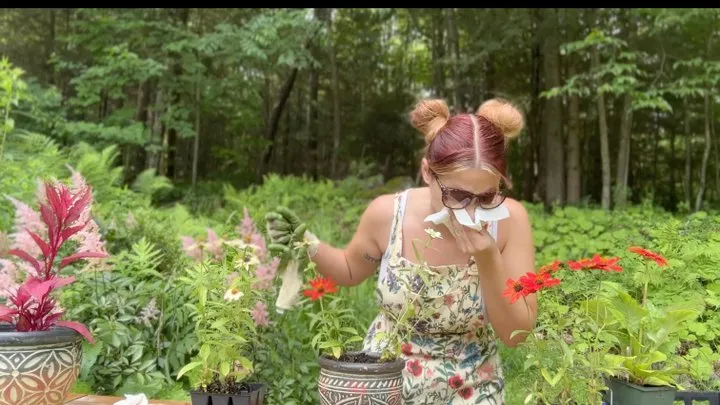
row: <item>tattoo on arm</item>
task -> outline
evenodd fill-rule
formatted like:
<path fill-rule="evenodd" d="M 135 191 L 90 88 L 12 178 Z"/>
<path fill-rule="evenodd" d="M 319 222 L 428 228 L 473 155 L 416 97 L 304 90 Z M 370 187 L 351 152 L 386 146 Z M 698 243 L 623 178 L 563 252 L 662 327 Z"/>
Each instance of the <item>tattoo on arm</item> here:
<path fill-rule="evenodd" d="M 364 259 L 369 262 L 376 264 L 381 262 L 381 258 L 376 258 L 372 256 L 367 253 L 364 253 L 363 256 Z"/>

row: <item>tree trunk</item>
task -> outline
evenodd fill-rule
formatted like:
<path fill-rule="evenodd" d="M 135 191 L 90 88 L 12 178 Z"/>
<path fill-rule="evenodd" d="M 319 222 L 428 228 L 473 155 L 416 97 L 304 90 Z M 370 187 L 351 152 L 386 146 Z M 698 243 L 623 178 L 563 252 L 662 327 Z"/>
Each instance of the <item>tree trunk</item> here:
<path fill-rule="evenodd" d="M 690 122 L 690 107 L 688 99 L 685 97 L 684 103 L 685 107 L 684 112 L 684 121 L 685 143 L 685 166 L 684 187 L 685 201 L 689 211 L 692 207 L 692 163 L 691 165 L 692 157 L 692 138 Z"/>
<path fill-rule="evenodd" d="M 340 97 L 338 64 L 336 55 L 336 51 L 332 37 L 333 34 L 332 9 L 330 9 L 328 23 L 330 27 L 330 31 L 329 35 L 331 36 L 328 50 L 331 68 L 331 72 L 333 103 L 333 146 L 331 160 L 331 178 L 337 178 L 338 172 L 338 160 L 340 151 L 341 133 L 341 122 Z"/>
<path fill-rule="evenodd" d="M 495 94 L 495 78 L 496 74 L 495 65 L 495 60 L 494 54 L 490 53 L 487 57 L 485 64 L 485 81 L 484 96 L 484 100 L 487 100 L 493 98 Z"/>
<path fill-rule="evenodd" d="M 308 110 L 308 154 L 307 167 L 306 171 L 312 179 L 317 179 L 319 174 L 318 169 L 319 162 L 318 161 L 319 137 L 318 130 L 318 102 L 319 84 L 318 69 L 313 67 L 310 72 L 310 82 Z"/>
<path fill-rule="evenodd" d="M 151 95 L 150 82 L 146 80 L 138 85 L 137 103 L 134 120 L 143 124 L 143 130 L 148 130 L 148 125 L 149 117 L 148 108 L 150 103 Z M 128 154 L 125 167 L 125 182 L 129 181 L 134 175 L 136 171 L 136 166 L 140 166 L 142 168 L 145 157 L 145 150 L 142 149 L 135 146 L 129 146 L 124 153 Z"/>
<path fill-rule="evenodd" d="M 676 172 L 675 168 L 676 158 L 675 154 L 676 150 L 676 134 L 674 130 L 670 134 L 670 156 L 668 165 L 668 169 L 670 177 L 671 186 L 670 203 L 670 209 L 674 211 L 677 206 L 677 197 L 676 176 Z"/>
<path fill-rule="evenodd" d="M 163 146 L 168 160 L 165 162 L 166 176 L 173 180 L 177 180 L 176 165 L 176 159 L 178 144 L 178 133 L 176 127 L 171 127 L 167 129 L 166 137 L 166 141 Z M 179 22 L 182 28 L 186 30 L 190 17 L 190 8 L 182 8 L 177 11 L 179 14 Z M 174 56 L 173 67 L 173 76 L 179 79 L 182 74 L 182 56 L 178 54 Z M 179 93 L 172 91 L 170 102 L 173 107 L 179 104 Z"/>
<path fill-rule="evenodd" d="M 657 190 L 657 184 L 660 174 L 658 169 L 659 157 L 659 153 L 658 153 L 661 136 L 661 133 L 659 121 L 659 116 L 656 112 L 652 112 L 650 116 L 652 120 L 652 129 L 653 139 L 652 162 L 652 173 L 651 180 L 652 178 L 651 189 L 653 190 Z"/>
<path fill-rule="evenodd" d="M 607 121 L 606 116 L 606 108 L 603 93 L 596 89 L 596 98 L 599 130 L 600 134 L 601 157 L 602 177 L 601 208 L 605 210 L 609 210 L 611 205 L 611 171 L 609 145 Z M 599 53 L 597 47 L 593 47 L 591 51 L 591 56 L 592 70 L 596 72 L 600 64 Z M 598 89 L 598 83 L 595 88 Z"/>
<path fill-rule="evenodd" d="M 580 101 L 578 95 L 569 95 L 568 125 L 567 144 L 567 163 L 566 167 L 567 173 L 566 196 L 566 201 L 571 204 L 578 203 L 582 194 L 581 176 L 580 143 L 580 136 L 579 113 Z M 569 62 L 568 69 L 568 77 L 573 77 L 576 73 L 576 58 L 572 58 Z"/>
<path fill-rule="evenodd" d="M 699 211 L 702 209 L 703 201 L 706 185 L 708 163 L 712 145 L 712 141 L 710 127 L 711 111 L 710 104 L 711 102 L 709 89 L 706 89 L 704 100 L 704 107 L 705 115 L 704 119 L 705 123 L 705 142 L 701 166 L 699 187 L 695 202 L 695 211 Z"/>
<path fill-rule="evenodd" d="M 716 199 L 720 197 L 720 148 L 718 148 L 718 140 L 716 135 L 715 126 L 714 103 L 712 99 L 711 100 L 710 106 L 711 110 L 710 117 L 712 118 L 710 125 L 711 136 L 713 140 L 713 146 L 715 153 L 716 158 L 715 167 L 715 195 Z"/>
<path fill-rule="evenodd" d="M 262 181 L 262 176 L 265 175 L 271 159 L 276 135 L 282 113 L 285 105 L 292 91 L 298 72 L 298 68 L 293 68 L 285 82 L 281 88 L 271 111 L 268 123 L 265 130 L 265 139 L 268 141 L 269 145 L 264 152 L 260 170 L 257 171 L 257 176 L 256 180 L 258 183 Z"/>
<path fill-rule="evenodd" d="M 55 50 L 56 34 L 56 20 L 57 22 L 56 14 L 57 10 L 52 8 L 48 10 L 49 16 L 48 35 L 46 47 L 45 63 L 44 66 L 46 71 L 47 77 L 47 81 L 51 86 L 56 84 L 54 69 L 50 61 L 51 58 Z"/>
<path fill-rule="evenodd" d="M 455 113 L 460 113 L 464 111 L 463 95 L 461 83 L 460 60 L 460 55 L 459 38 L 457 26 L 455 22 L 455 14 L 456 12 L 454 8 L 445 9 L 447 20 L 448 42 L 449 51 L 452 55 L 451 71 L 453 78 L 453 105 Z"/>
<path fill-rule="evenodd" d="M 627 201 L 628 180 L 629 170 L 631 142 L 631 134 L 633 114 L 632 107 L 632 96 L 627 92 L 623 98 L 623 104 L 621 113 L 620 136 L 620 141 L 618 153 L 617 168 L 617 173 L 615 189 L 615 206 L 621 208 L 625 206 Z"/>
<path fill-rule="evenodd" d="M 564 149 L 562 133 L 562 111 L 561 98 L 557 97 L 545 99 L 545 107 L 543 119 L 544 135 L 544 152 L 543 157 L 545 182 L 544 199 L 547 208 L 555 204 L 563 204 L 565 195 Z M 559 46 L 555 33 L 543 28 L 543 66 L 545 89 L 549 89 L 560 86 L 560 69 Z M 546 9 L 544 22 L 546 27 L 558 26 L 557 11 L 553 9 Z"/>
<path fill-rule="evenodd" d="M 523 188 L 522 193 L 523 199 L 527 201 L 534 201 L 534 195 L 537 189 L 537 155 L 539 139 L 541 139 L 538 132 L 540 127 L 541 108 L 540 97 L 540 84 L 541 56 L 538 29 L 541 22 L 540 13 L 538 9 L 534 9 L 529 11 L 532 15 L 533 29 L 534 33 L 533 40 L 530 51 L 531 68 L 530 75 L 531 94 L 530 101 L 530 110 L 528 118 L 528 141 L 525 147 L 523 155 L 524 167 Z"/>
<path fill-rule="evenodd" d="M 433 25 L 432 48 L 433 83 L 434 97 L 444 97 L 445 89 L 445 80 L 444 59 L 445 55 L 444 36 L 444 25 L 442 19 L 442 15 L 439 13 L 433 13 L 432 16 Z"/>
<path fill-rule="evenodd" d="M 156 94 L 154 107 L 152 112 L 152 116 L 148 142 L 151 148 L 155 149 L 148 151 L 146 163 L 146 168 L 155 168 L 162 176 L 165 172 L 161 170 L 160 165 L 161 160 L 156 149 L 158 145 L 161 144 L 164 137 L 164 125 L 162 121 L 163 113 L 165 108 L 164 101 L 164 93 L 162 88 L 158 88 Z"/>
<path fill-rule="evenodd" d="M 196 83 L 195 102 L 195 134 L 193 146 L 192 159 L 192 187 L 195 188 L 197 183 L 198 171 L 199 151 L 201 128 L 201 87 L 200 82 Z"/>

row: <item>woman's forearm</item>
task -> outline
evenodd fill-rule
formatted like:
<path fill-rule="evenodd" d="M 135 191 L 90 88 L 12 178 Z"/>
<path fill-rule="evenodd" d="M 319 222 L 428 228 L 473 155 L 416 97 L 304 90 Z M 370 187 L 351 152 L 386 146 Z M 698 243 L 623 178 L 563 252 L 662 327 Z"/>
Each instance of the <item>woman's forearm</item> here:
<path fill-rule="evenodd" d="M 319 242 L 317 253 L 311 259 L 316 265 L 316 270 L 324 276 L 331 279 L 341 286 L 350 286 L 358 284 L 353 279 L 344 249 L 337 248 L 323 242 Z"/>
<path fill-rule="evenodd" d="M 506 287 L 506 281 L 508 277 L 508 273 L 504 267 L 502 257 L 498 250 L 494 249 L 486 254 L 475 258 L 477 264 L 484 304 L 491 324 L 495 332 L 505 345 L 513 347 L 525 339 L 525 334 L 520 334 L 511 339 L 512 333 L 517 330 L 531 330 L 537 312 L 534 303 L 527 302 L 523 299 L 511 304 L 501 293 Z"/>

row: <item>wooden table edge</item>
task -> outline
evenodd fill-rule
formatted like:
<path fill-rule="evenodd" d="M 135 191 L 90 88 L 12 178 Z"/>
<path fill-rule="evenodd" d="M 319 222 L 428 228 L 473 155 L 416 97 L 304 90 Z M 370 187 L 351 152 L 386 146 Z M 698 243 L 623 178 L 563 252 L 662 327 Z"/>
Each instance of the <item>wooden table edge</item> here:
<path fill-rule="evenodd" d="M 65 405 L 112 405 L 118 401 L 125 399 L 125 397 L 113 396 L 103 396 L 83 394 L 71 394 L 66 398 Z M 191 401 L 161 400 L 150 400 L 149 405 L 190 405 Z"/>

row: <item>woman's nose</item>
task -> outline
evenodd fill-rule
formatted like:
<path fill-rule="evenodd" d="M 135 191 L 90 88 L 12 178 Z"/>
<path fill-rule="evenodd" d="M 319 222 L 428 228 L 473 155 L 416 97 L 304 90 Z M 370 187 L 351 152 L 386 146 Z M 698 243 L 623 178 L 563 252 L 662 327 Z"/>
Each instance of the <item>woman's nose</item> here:
<path fill-rule="evenodd" d="M 471 201 L 465 208 L 466 211 L 474 223 L 475 219 L 476 208 L 478 207 L 477 197 L 473 197 Z"/>

